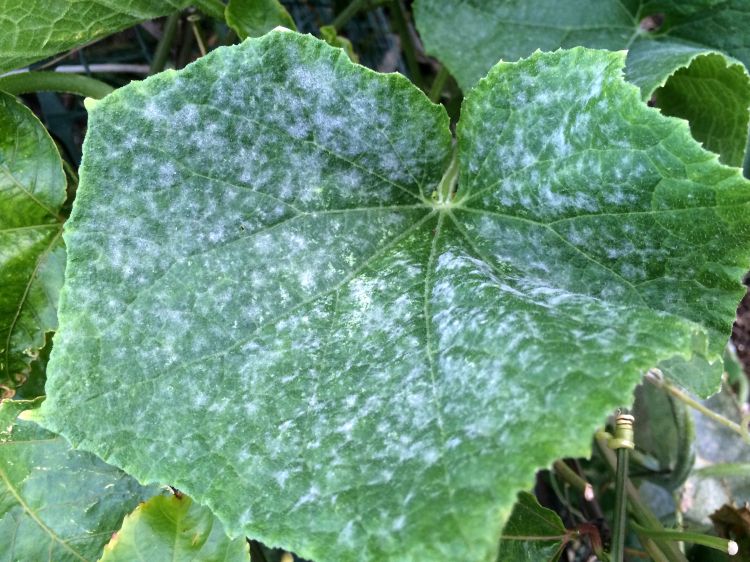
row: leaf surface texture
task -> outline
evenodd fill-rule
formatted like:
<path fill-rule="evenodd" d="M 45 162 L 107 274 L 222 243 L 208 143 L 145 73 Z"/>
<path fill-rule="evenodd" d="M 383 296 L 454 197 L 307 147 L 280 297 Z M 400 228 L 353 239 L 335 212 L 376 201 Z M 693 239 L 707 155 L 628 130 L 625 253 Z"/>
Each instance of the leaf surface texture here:
<path fill-rule="evenodd" d="M 452 197 L 438 191 L 453 150 L 447 115 L 400 75 L 381 75 L 351 63 L 345 53 L 309 36 L 275 32 L 235 47 L 218 50 L 180 72 L 169 72 L 123 88 L 99 103 L 91 113 L 78 198 L 64 233 L 70 256 L 41 422 L 144 481 L 169 482 L 214 510 L 231 536 L 247 535 L 314 560 L 492 560 L 518 490 L 530 487 L 535 470 L 560 457 L 588 454 L 591 432 L 615 406 L 630 402 L 632 388 L 646 369 L 667 358 L 719 357 L 740 297 L 750 241 L 749 184 L 694 142 L 684 121 L 664 117 L 641 102 L 638 89 L 622 81 L 623 54 L 578 48 L 500 65 L 467 97 L 458 129 L 458 192 Z"/>

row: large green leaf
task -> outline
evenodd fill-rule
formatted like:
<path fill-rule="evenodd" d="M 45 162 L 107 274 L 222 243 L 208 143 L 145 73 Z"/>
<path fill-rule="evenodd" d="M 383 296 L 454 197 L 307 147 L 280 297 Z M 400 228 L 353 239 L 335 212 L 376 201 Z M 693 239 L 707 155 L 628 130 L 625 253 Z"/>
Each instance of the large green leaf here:
<path fill-rule="evenodd" d="M 78 197 L 64 236 L 71 252 L 41 422 L 145 481 L 168 481 L 213 509 L 232 536 L 248 535 L 315 560 L 491 560 L 518 490 L 530 486 L 535 471 L 562 456 L 587 456 L 592 432 L 615 406 L 628 402 L 641 373 L 664 359 L 698 350 L 710 360 L 721 354 L 740 295 L 750 242 L 750 184 L 694 142 L 684 121 L 664 117 L 641 102 L 637 88 L 622 81 L 623 54 L 575 49 L 499 66 L 466 99 L 458 129 L 459 188 L 455 197 L 446 194 L 455 176 L 448 117 L 402 76 L 378 74 L 351 63 L 343 52 L 308 36 L 275 32 L 232 48 L 218 50 L 185 69 L 129 85 L 101 101 L 91 112 Z"/>
<path fill-rule="evenodd" d="M 20 67 L 74 47 L 80 46 L 143 21 L 167 14 L 191 4 L 189 0 L 0 0 L 0 73 Z"/>
<path fill-rule="evenodd" d="M 126 517 L 120 530 L 106 547 L 100 562 L 130 562 L 134 560 L 161 561 L 171 560 L 183 562 L 250 562 L 248 543 L 244 537 L 232 540 L 227 537 L 221 525 L 207 508 L 201 506 L 184 495 L 158 495 L 138 506 L 134 512 Z"/>
<path fill-rule="evenodd" d="M 627 77 L 641 88 L 645 100 L 656 93 L 656 104 L 667 114 L 688 119 L 696 139 L 721 156 L 724 163 L 741 167 L 748 135 L 750 96 L 750 77 L 742 63 L 750 65 L 750 6 L 745 0 L 692 0 L 676 2 L 601 0 L 537 0 L 533 2 L 468 0 L 417 0 L 415 7 L 416 20 L 427 50 L 446 64 L 467 92 L 500 59 L 511 61 L 530 55 L 535 49 L 550 50 L 581 45 L 614 50 L 629 49 Z M 664 20 L 658 32 L 648 33 L 641 25 L 642 18 L 659 14 Z"/>
<path fill-rule="evenodd" d="M 105 464 L 90 453 L 72 450 L 64 439 L 41 428 L 34 423 L 15 418 L 24 410 L 38 406 L 39 401 L 5 401 L 0 404 L 0 559 L 11 561 L 34 561 L 51 560 L 57 562 L 97 560 L 103 548 L 124 517 L 140 501 L 153 494 L 155 490 L 143 487 L 119 470 Z"/>
<path fill-rule="evenodd" d="M 560 518 L 555 512 L 541 506 L 532 494 L 523 492 L 518 495 L 518 500 L 503 531 L 503 539 L 500 544 L 497 562 L 554 562 L 558 560 L 563 548 L 568 539 L 568 533 Z"/>
<path fill-rule="evenodd" d="M 10 96 L 0 92 L 0 283 L 2 287 L 0 294 L 0 388 L 12 389 L 27 378 L 30 361 L 45 344 L 45 333 L 57 327 L 56 313 L 58 292 L 62 284 L 65 265 L 65 251 L 61 237 L 62 224 L 59 212 L 65 198 L 65 178 L 56 146 L 43 126 L 30 110 Z"/>

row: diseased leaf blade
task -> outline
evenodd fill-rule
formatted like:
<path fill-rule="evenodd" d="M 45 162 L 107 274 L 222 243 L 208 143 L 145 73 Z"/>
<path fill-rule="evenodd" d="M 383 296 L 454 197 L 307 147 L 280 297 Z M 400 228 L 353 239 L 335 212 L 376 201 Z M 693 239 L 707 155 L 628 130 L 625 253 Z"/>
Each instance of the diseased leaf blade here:
<path fill-rule="evenodd" d="M 190 4 L 190 0 L 118 0 L 114 2 L 95 2 L 88 0 L 63 0 L 32 2 L 21 0 L 0 0 L 0 73 L 26 65 L 74 47 L 80 46 L 131 26 L 139 22 L 161 16 L 185 7 Z"/>
<path fill-rule="evenodd" d="M 244 537 L 232 540 L 227 537 L 220 522 L 216 519 L 209 509 L 194 502 L 187 496 L 157 495 L 139 506 L 124 519 L 122 527 L 105 548 L 100 562 L 130 562 L 134 560 L 167 560 L 199 562 L 250 562 L 248 543 Z"/>
<path fill-rule="evenodd" d="M 641 374 L 661 360 L 700 353 L 711 361 L 721 352 L 740 296 L 750 241 L 750 187 L 737 170 L 723 167 L 691 139 L 687 125 L 644 106 L 636 88 L 622 81 L 623 55 L 582 49 L 535 56 L 517 64 L 500 64 L 466 100 L 458 130 L 459 191 L 453 200 L 435 193 L 452 152 L 448 117 L 402 76 L 377 74 L 351 63 L 344 53 L 306 35 L 272 33 L 208 55 L 181 72 L 164 74 L 126 87 L 103 100 L 91 113 L 78 197 L 65 236 L 71 253 L 41 422 L 145 481 L 168 481 L 213 509 L 232 536 L 247 535 L 315 560 L 492 560 L 518 490 L 528 488 L 536 470 L 563 456 L 586 456 L 591 433 L 614 407 L 627 403 Z M 543 96 L 537 103 L 516 105 L 518 96 Z"/>
<path fill-rule="evenodd" d="M 43 126 L 30 110 L 10 96 L 0 92 L 0 280 L 3 288 L 0 294 L 0 388 L 9 394 L 27 378 L 31 360 L 45 344 L 45 334 L 57 328 L 57 296 L 62 285 L 65 265 L 65 251 L 61 237 L 62 224 L 59 212 L 65 198 L 65 179 L 59 154 L 54 143 Z"/>
<path fill-rule="evenodd" d="M 503 531 L 503 538 L 500 543 L 497 562 L 553 562 L 557 561 L 562 550 L 562 545 L 567 541 L 567 532 L 560 517 L 554 512 L 541 506 L 532 494 L 525 492 L 521 492 L 505 527 Z"/>
<path fill-rule="evenodd" d="M 416 22 L 428 51 L 444 62 L 466 92 L 499 60 L 513 61 L 529 55 L 537 49 L 545 51 L 580 46 L 629 51 L 626 76 L 642 89 L 643 98 L 649 100 L 658 87 L 657 104 L 666 114 L 688 119 L 694 135 L 706 148 L 720 154 L 723 163 L 741 167 L 748 137 L 750 94 L 750 77 L 742 63 L 750 65 L 750 8 L 741 0 L 735 0 L 708 7 L 705 2 L 694 0 L 683 2 L 649 2 L 610 0 L 543 0 L 531 3 L 502 0 L 492 2 L 448 0 L 417 0 L 415 7 Z M 658 31 L 650 33 L 642 28 L 641 21 L 645 16 L 664 13 L 664 23 Z"/>
<path fill-rule="evenodd" d="M 155 492 L 154 488 L 145 488 L 117 469 L 107 465 L 90 453 L 72 450 L 64 439 L 41 428 L 34 423 L 15 418 L 23 411 L 38 406 L 39 401 L 7 401 L 0 402 L 0 557 L 9 560 L 97 561 L 103 547 L 126 514 L 138 503 Z"/>
<path fill-rule="evenodd" d="M 227 24 L 233 29 L 242 40 L 248 37 L 259 37 L 279 26 L 296 31 L 296 26 L 294 20 L 282 4 L 277 0 L 230 0 L 225 11 Z"/>

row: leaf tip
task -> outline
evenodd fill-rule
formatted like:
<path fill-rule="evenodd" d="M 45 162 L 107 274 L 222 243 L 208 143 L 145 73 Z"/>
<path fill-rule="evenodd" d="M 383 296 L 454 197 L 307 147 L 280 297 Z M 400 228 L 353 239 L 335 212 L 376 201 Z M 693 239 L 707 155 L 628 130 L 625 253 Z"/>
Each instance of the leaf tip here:
<path fill-rule="evenodd" d="M 85 109 L 90 113 L 97 106 L 100 101 L 100 100 L 88 97 L 86 97 L 83 101 Z"/>

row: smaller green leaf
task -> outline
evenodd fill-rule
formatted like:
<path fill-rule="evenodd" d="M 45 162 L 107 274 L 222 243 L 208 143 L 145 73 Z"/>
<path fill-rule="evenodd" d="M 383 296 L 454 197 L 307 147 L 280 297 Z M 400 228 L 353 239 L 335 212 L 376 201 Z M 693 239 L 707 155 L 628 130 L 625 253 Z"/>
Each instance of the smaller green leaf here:
<path fill-rule="evenodd" d="M 546 561 L 553 562 L 558 559 L 564 545 L 567 541 L 567 531 L 560 518 L 555 512 L 541 506 L 533 495 L 527 492 L 521 492 L 503 532 L 497 559 L 498 562 L 535 562 Z"/>
<path fill-rule="evenodd" d="M 279 26 L 296 31 L 296 26 L 292 17 L 278 0 L 230 0 L 225 11 L 226 22 L 238 35 L 242 39 L 249 37 L 259 37 Z"/>
<path fill-rule="evenodd" d="M 353 62 L 358 63 L 359 59 L 353 48 L 351 41 L 345 37 L 338 35 L 336 28 L 332 25 L 320 26 L 320 31 L 321 37 L 325 42 L 334 47 L 342 48 Z"/>
<path fill-rule="evenodd" d="M 17 0 L 0 0 L 0 74 L 77 46 L 82 45 L 129 27 L 139 22 L 161 16 L 190 5 L 190 0 L 130 0 L 104 1 L 64 0 L 30 3 Z"/>
<path fill-rule="evenodd" d="M 100 562 L 130 562 L 134 560 L 173 560 L 199 562 L 249 562 L 250 558 L 248 544 L 244 538 L 229 539 L 220 523 L 209 510 L 183 495 L 159 495 L 138 506 L 124 521 L 122 528 L 105 548 Z"/>
<path fill-rule="evenodd" d="M 38 407 L 42 399 L 31 401 L 3 401 L 0 405 L 0 559 L 14 561 L 50 560 L 56 562 L 96 560 L 109 537 L 119 526 L 122 519 L 137 503 L 155 492 L 154 487 L 142 487 L 132 478 L 89 453 L 72 450 L 65 439 L 41 428 L 32 422 L 16 418 L 21 412 Z"/>
<path fill-rule="evenodd" d="M 57 299 L 63 280 L 65 265 L 65 248 L 61 239 L 62 223 L 60 209 L 65 199 L 66 182 L 61 160 L 55 144 L 42 124 L 30 110 L 10 95 L 0 92 L 0 286 L 0 388 L 9 394 L 27 379 L 31 362 L 45 343 L 45 334 L 57 328 Z"/>
<path fill-rule="evenodd" d="M 729 165 L 742 166 L 750 119 L 750 76 L 742 63 L 719 52 L 673 42 L 659 41 L 638 41 L 630 48 L 626 75 L 629 80 L 640 87 L 644 101 L 653 98 L 657 107 L 666 115 L 684 118 L 689 122 L 692 135 L 708 149 L 720 155 L 720 160 Z"/>
<path fill-rule="evenodd" d="M 669 490 L 673 490 L 683 484 L 693 466 L 695 459 L 694 445 L 695 433 L 692 417 L 692 412 L 688 410 L 686 405 L 661 389 L 651 384 L 643 384 L 636 389 L 633 413 L 638 423 L 635 424 L 635 444 L 639 451 L 646 453 L 657 461 L 656 473 L 651 475 L 651 481 Z"/>

